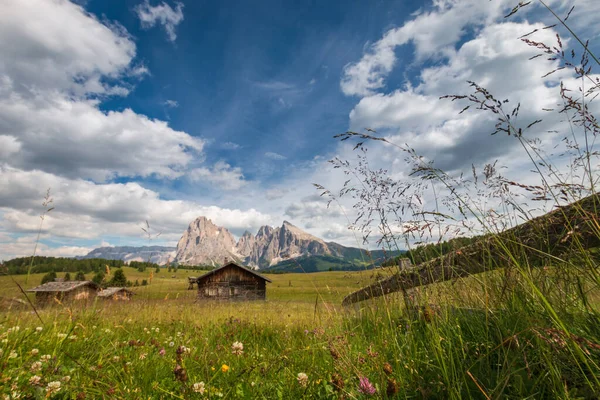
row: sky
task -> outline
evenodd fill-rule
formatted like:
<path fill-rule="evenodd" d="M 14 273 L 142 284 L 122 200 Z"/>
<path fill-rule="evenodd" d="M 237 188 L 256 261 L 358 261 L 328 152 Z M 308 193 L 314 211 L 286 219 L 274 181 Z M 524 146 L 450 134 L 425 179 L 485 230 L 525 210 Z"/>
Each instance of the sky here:
<path fill-rule="evenodd" d="M 478 112 L 459 113 L 466 104 L 440 100 L 440 95 L 469 92 L 468 80 L 479 82 L 498 97 L 526 104 L 519 118 L 531 122 L 560 102 L 557 84 L 577 84 L 572 71 L 564 70 L 542 77 L 559 63 L 542 57 L 529 61 L 537 52 L 517 38 L 537 28 L 534 39 L 554 43 L 562 28 L 540 29 L 556 21 L 537 1 L 510 18 L 503 18 L 518 3 L 514 0 L 338 1 L 218 1 L 93 0 L 72 2 L 64 0 L 0 0 L 0 215 L 0 260 L 29 255 L 82 256 L 96 247 L 153 244 L 174 246 L 191 221 L 202 215 L 239 236 L 246 230 L 255 233 L 261 225 L 279 226 L 285 220 L 323 239 L 351 246 L 363 245 L 356 231 L 347 229 L 357 215 L 350 198 L 329 205 L 313 182 L 336 191 L 348 177 L 329 163 L 330 159 L 357 160 L 352 141 L 342 142 L 332 136 L 350 130 L 374 129 L 394 143 L 406 143 L 438 167 L 457 173 L 498 160 L 510 175 L 529 180 L 527 162 L 513 137 L 491 135 L 495 118 Z M 580 37 L 590 40 L 590 49 L 600 48 L 600 10 L 593 0 L 555 0 L 546 2 L 563 16 L 575 5 L 569 21 Z M 385 168 L 396 180 L 411 179 L 402 153 L 395 146 L 371 143 L 368 157 L 373 168 Z M 560 142 L 560 133 L 548 133 L 549 128 L 563 129 L 565 120 L 546 118 L 536 129 L 550 147 Z M 40 220 L 48 189 L 54 209 Z M 151 241 L 142 230 L 146 220 L 151 225 Z M 566 49 L 576 48 L 576 43 L 563 36 Z"/>

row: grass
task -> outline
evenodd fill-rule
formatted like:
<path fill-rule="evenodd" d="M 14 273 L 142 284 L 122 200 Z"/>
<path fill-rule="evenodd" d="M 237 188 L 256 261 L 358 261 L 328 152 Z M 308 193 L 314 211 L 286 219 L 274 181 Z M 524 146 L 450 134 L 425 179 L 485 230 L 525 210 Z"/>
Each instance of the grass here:
<path fill-rule="evenodd" d="M 341 298 L 361 284 L 372 280 L 373 271 L 270 275 L 274 282 L 268 286 L 267 302 L 194 302 L 194 291 L 187 291 L 187 272 L 179 271 L 174 279 L 161 272 L 148 287 L 134 288 L 139 294 L 129 303 L 97 302 L 88 306 L 59 304 L 38 310 L 43 323 L 29 309 L 6 311 L 0 314 L 0 389 L 5 396 L 20 395 L 31 398 L 269 398 L 521 398 L 593 398 L 593 380 L 599 377 L 596 366 L 600 358 L 600 319 L 579 301 L 559 309 L 560 317 L 567 324 L 569 336 L 557 329 L 551 316 L 530 290 L 526 279 L 516 276 L 508 297 L 500 295 L 505 270 L 419 288 L 409 294 L 424 306 L 406 310 L 402 296 L 389 296 L 349 308 L 339 306 Z M 555 279 L 561 272 L 557 269 L 532 271 L 538 281 Z M 147 274 L 125 268 L 129 280 Z M 243 343 L 243 355 L 234 355 L 233 342 Z M 7 277 L 0 278 L 1 290 L 11 288 Z M 576 352 L 584 352 L 588 365 L 577 361 Z M 305 386 L 298 379 L 299 372 L 309 376 Z M 370 396 L 364 377 L 377 391 Z M 54 382 L 60 382 L 60 391 L 53 393 Z M 42 278 L 32 274 L 30 282 Z"/>

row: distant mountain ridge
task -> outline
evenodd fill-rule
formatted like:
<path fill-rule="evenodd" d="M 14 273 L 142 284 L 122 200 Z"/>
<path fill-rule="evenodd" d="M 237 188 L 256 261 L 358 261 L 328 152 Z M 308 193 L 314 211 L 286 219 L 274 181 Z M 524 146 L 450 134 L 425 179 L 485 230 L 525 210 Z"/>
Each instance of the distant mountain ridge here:
<path fill-rule="evenodd" d="M 327 242 L 300 229 L 289 222 L 285 220 L 280 227 L 261 226 L 256 235 L 246 231 L 237 242 L 231 233 L 227 229 L 216 225 L 206 217 L 202 216 L 191 222 L 179 241 L 175 259 L 179 264 L 190 265 L 222 265 L 225 259 L 233 260 L 257 268 L 267 268 L 282 264 L 280 270 L 287 270 L 287 266 L 293 266 L 286 260 L 301 259 L 306 263 L 306 259 L 315 256 L 320 256 L 319 265 L 328 264 L 334 269 L 336 262 L 341 269 L 345 264 L 348 268 L 373 264 L 376 260 L 385 256 L 383 251 L 370 252 L 357 248 L 348 247 L 332 242 Z"/>
<path fill-rule="evenodd" d="M 149 261 L 161 265 L 174 261 L 176 253 L 176 247 L 156 246 L 143 246 L 139 247 L 129 246 L 116 246 L 114 247 L 104 247 L 96 248 L 86 255 L 76 258 L 83 259 L 101 258 L 111 260 L 122 260 L 127 263 L 133 261 Z"/>

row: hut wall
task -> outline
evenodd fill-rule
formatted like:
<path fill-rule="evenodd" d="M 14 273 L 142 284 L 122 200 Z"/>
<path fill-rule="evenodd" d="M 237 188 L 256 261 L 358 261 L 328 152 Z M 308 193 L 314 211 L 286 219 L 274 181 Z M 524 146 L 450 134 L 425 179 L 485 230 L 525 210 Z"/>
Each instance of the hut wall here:
<path fill-rule="evenodd" d="M 198 297 L 202 299 L 220 299 L 243 300 L 262 300 L 266 299 L 266 284 L 264 280 L 242 269 L 238 268 L 232 266 L 221 270 L 216 273 L 198 281 Z"/>

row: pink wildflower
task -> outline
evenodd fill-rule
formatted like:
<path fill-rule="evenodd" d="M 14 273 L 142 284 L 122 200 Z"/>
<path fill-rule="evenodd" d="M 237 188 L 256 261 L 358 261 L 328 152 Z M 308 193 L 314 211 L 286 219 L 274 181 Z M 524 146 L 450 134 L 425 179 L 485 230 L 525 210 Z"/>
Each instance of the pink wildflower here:
<path fill-rule="evenodd" d="M 359 380 L 359 392 L 360 392 L 366 395 L 373 395 L 375 394 L 377 390 L 369 380 L 368 378 L 364 377 L 360 377 Z"/>

